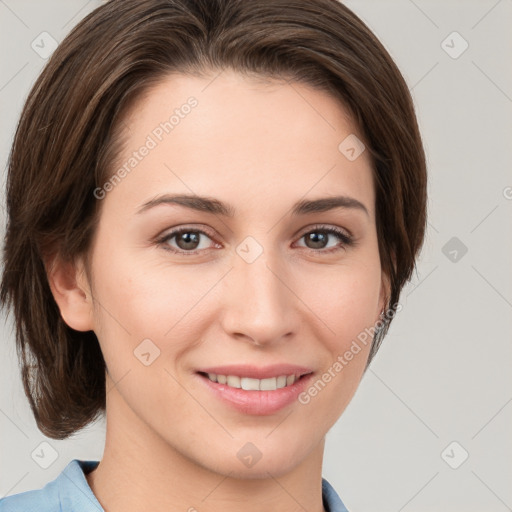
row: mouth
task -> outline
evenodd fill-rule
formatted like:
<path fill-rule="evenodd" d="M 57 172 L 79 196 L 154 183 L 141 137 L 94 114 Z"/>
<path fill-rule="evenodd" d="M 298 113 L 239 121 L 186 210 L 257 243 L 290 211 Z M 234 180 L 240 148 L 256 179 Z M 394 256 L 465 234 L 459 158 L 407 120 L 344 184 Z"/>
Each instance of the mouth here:
<path fill-rule="evenodd" d="M 221 384 L 231 388 L 242 389 L 248 391 L 273 391 L 291 386 L 296 382 L 309 374 L 309 372 L 298 376 L 295 374 L 283 375 L 261 379 L 234 375 L 227 375 L 203 372 L 197 372 L 202 376 L 207 378 L 212 382 Z"/>
<path fill-rule="evenodd" d="M 195 372 L 208 396 L 217 399 L 223 404 L 244 414 L 261 416 L 273 414 L 297 401 L 298 396 L 306 387 L 313 377 L 314 372 L 308 368 L 289 365 L 275 365 L 264 368 L 258 368 L 245 365 L 205 368 Z"/>

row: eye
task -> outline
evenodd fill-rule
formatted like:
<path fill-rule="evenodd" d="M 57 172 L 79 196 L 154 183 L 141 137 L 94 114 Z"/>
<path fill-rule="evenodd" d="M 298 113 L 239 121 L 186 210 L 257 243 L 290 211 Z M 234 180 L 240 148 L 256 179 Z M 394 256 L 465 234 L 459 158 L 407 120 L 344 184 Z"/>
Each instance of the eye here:
<path fill-rule="evenodd" d="M 204 239 L 212 239 L 205 231 L 196 229 L 188 228 L 184 227 L 173 231 L 156 241 L 167 250 L 178 253 L 182 253 L 195 254 L 202 250 L 208 249 L 208 243 L 205 248 L 201 242 L 204 242 Z M 174 239 L 177 247 L 170 242 Z"/>
<path fill-rule="evenodd" d="M 208 233 L 203 230 L 186 227 L 182 227 L 166 234 L 155 242 L 162 246 L 166 250 L 176 253 L 191 255 L 213 248 L 207 242 L 208 239 L 212 241 L 212 237 Z M 312 229 L 301 236 L 300 240 L 305 239 L 307 245 L 303 247 L 314 252 L 329 253 L 336 251 L 345 249 L 347 247 L 355 245 L 355 241 L 351 235 L 341 229 L 330 226 L 314 226 Z M 338 243 L 333 246 L 328 246 L 329 238 L 334 237 L 338 239 Z"/>
<path fill-rule="evenodd" d="M 318 252 L 331 252 L 343 249 L 347 247 L 355 245 L 355 241 L 351 235 L 341 229 L 330 226 L 314 226 L 314 228 L 303 235 L 302 234 L 301 240 L 305 238 L 306 248 Z M 333 246 L 329 247 L 327 246 L 329 239 L 333 234 L 341 243 L 339 242 Z"/>

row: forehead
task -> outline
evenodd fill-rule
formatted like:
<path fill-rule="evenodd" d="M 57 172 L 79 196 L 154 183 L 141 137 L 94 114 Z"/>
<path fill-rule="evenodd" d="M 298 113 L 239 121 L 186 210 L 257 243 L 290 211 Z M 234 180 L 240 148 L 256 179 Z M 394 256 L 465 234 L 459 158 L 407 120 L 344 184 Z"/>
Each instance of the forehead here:
<path fill-rule="evenodd" d="M 347 194 L 363 201 L 373 218 L 374 196 L 371 162 L 367 150 L 352 161 L 343 152 L 343 142 L 358 136 L 357 131 L 348 113 L 339 101 L 327 93 L 298 82 L 254 79 L 226 70 L 203 77 L 176 74 L 170 75 L 144 93 L 130 109 L 122 121 L 124 146 L 118 157 L 113 172 L 124 167 L 126 177 L 106 196 L 109 201 L 120 199 L 132 212 L 143 202 L 156 194 L 167 193 L 192 193 L 219 198 L 235 206 L 240 215 L 261 204 L 291 204 L 303 197 Z"/>

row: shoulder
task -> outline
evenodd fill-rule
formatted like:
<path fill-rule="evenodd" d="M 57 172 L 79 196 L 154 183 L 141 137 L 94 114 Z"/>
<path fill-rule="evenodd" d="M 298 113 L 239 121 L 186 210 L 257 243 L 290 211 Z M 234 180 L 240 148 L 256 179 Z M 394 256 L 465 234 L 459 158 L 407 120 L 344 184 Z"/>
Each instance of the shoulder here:
<path fill-rule="evenodd" d="M 44 488 L 45 489 L 32 490 L 8 496 L 0 499 L 0 512 L 61 512 L 60 501 L 57 494 Z"/>
<path fill-rule="evenodd" d="M 27 491 L 5 497 L 0 500 L 0 512 L 60 512 L 64 510 L 78 509 L 82 512 L 102 512 L 102 508 L 87 483 L 84 473 L 90 471 L 97 465 L 99 461 L 82 461 L 74 458 L 54 480 L 48 483 L 41 489 Z"/>
<path fill-rule="evenodd" d="M 341 499 L 335 490 L 328 481 L 324 478 L 322 478 L 322 490 L 323 502 L 326 512 L 348 512 L 348 511 Z"/>

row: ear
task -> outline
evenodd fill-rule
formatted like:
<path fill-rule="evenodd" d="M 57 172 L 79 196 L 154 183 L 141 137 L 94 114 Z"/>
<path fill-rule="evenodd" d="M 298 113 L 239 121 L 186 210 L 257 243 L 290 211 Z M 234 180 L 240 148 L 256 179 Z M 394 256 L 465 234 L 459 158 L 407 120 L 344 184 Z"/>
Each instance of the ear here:
<path fill-rule="evenodd" d="M 90 286 L 86 277 L 84 264 L 82 258 L 78 258 L 75 262 L 64 261 L 61 257 L 57 255 L 48 260 L 46 265 L 45 265 L 50 288 L 54 298 L 58 306 L 63 320 L 70 327 L 78 331 L 88 331 L 93 330 L 93 306 L 91 298 Z"/>

